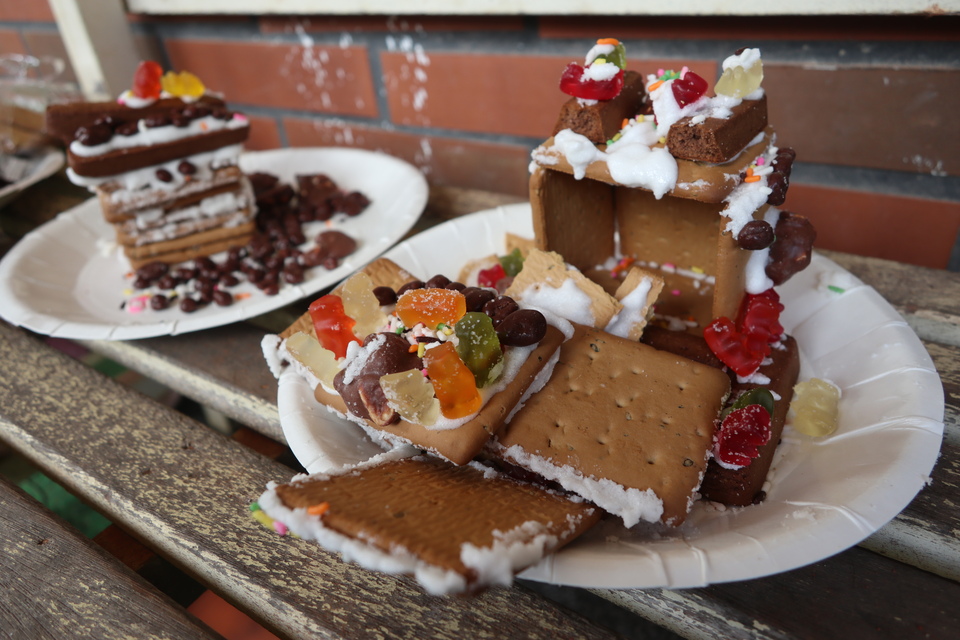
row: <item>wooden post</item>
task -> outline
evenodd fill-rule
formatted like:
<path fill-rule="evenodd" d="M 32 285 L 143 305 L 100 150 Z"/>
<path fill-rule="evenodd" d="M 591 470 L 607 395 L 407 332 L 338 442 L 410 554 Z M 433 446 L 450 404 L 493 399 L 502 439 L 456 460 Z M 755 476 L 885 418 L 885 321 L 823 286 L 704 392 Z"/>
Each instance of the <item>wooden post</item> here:
<path fill-rule="evenodd" d="M 50 5 L 83 94 L 87 100 L 108 100 L 116 97 L 129 86 L 140 59 L 121 0 L 50 0 Z"/>

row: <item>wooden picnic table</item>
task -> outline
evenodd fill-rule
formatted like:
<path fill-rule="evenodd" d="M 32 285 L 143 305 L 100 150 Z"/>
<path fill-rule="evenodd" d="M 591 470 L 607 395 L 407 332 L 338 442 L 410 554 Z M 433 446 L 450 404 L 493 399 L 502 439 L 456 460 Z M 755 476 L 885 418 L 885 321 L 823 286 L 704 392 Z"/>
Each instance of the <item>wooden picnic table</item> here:
<path fill-rule="evenodd" d="M 635 616 L 686 638 L 953 638 L 960 629 L 960 501 L 955 497 L 960 475 L 960 274 L 828 251 L 827 256 L 878 290 L 918 333 L 941 375 L 946 397 L 945 438 L 931 482 L 899 516 L 857 546 L 809 566 L 759 579 L 683 590 L 552 589 L 524 581 L 468 599 L 427 596 L 411 579 L 366 571 L 310 543 L 269 534 L 248 513 L 248 506 L 266 483 L 291 477 L 277 407 L 277 384 L 261 358 L 260 341 L 265 332 L 281 330 L 301 309 L 293 306 L 247 322 L 176 336 L 130 341 L 85 341 L 82 345 L 231 418 L 240 428 L 232 438 L 145 396 L 50 346 L 44 338 L 0 322 L 0 440 L 145 546 L 282 637 L 475 638 L 494 637 L 593 638 L 618 637 L 605 626 L 614 610 L 629 622 Z M 172 599 L 13 486 L 0 481 L 0 638 L 218 637 Z M 12 238 L 86 197 L 59 176 L 35 187 L 0 214 Z M 493 193 L 435 188 L 416 231 L 466 213 L 517 200 Z"/>

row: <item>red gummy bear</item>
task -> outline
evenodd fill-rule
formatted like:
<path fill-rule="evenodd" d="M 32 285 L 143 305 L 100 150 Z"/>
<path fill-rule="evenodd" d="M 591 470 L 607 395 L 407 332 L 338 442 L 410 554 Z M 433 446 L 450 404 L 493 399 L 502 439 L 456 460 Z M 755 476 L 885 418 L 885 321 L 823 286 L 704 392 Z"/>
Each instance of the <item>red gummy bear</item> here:
<path fill-rule="evenodd" d="M 726 317 L 721 317 L 716 319 L 704 329 L 704 337 L 709 347 L 718 358 L 740 376 L 745 377 L 750 375 L 757 370 L 768 352 L 769 347 L 766 342 L 739 331 L 732 320 Z"/>
<path fill-rule="evenodd" d="M 672 82 L 671 88 L 675 98 L 679 106 L 683 107 L 697 100 L 706 93 L 708 86 L 707 81 L 697 74 L 691 71 L 687 71 L 682 78 L 678 78 Z"/>
<path fill-rule="evenodd" d="M 718 318 L 705 328 L 704 337 L 708 345 L 717 357 L 741 377 L 749 376 L 757 370 L 765 357 L 770 354 L 770 343 L 780 340 L 783 334 L 783 328 L 779 321 L 780 313 L 784 307 L 779 300 L 779 295 L 771 288 L 759 294 L 746 294 L 741 306 L 736 323 L 725 317 Z"/>
<path fill-rule="evenodd" d="M 498 263 L 490 268 L 481 270 L 478 274 L 478 284 L 482 287 L 486 287 L 495 288 L 498 282 L 507 276 L 506 272 L 502 265 Z"/>
<path fill-rule="evenodd" d="M 345 357 L 348 345 L 352 342 L 361 342 L 352 332 L 356 321 L 345 313 L 342 299 L 338 295 L 328 294 L 317 299 L 307 308 L 311 317 L 317 337 L 322 346 L 335 354 L 337 358 Z"/>
<path fill-rule="evenodd" d="M 134 75 L 132 90 L 133 95 L 139 98 L 146 99 L 157 99 L 161 94 L 161 78 L 163 74 L 163 70 L 159 64 L 153 61 L 142 61 L 139 65 Z"/>
<path fill-rule="evenodd" d="M 760 404 L 753 404 L 730 412 L 723 421 L 718 431 L 714 448 L 714 456 L 722 463 L 739 467 L 748 466 L 759 454 L 758 448 L 766 444 L 771 439 L 771 418 L 769 412 Z"/>
<path fill-rule="evenodd" d="M 583 79 L 584 67 L 576 63 L 569 63 L 562 75 L 560 81 L 560 90 L 567 94 L 581 99 L 600 100 L 610 100 L 616 97 L 623 88 L 624 78 L 624 72 L 621 68 L 614 77 L 608 80 Z"/>
<path fill-rule="evenodd" d="M 771 288 L 759 294 L 749 294 L 745 296 L 738 315 L 737 326 L 741 332 L 755 334 L 763 338 L 765 342 L 777 342 L 783 334 L 783 328 L 779 321 L 779 317 L 784 308 L 780 301 L 779 295 Z"/>

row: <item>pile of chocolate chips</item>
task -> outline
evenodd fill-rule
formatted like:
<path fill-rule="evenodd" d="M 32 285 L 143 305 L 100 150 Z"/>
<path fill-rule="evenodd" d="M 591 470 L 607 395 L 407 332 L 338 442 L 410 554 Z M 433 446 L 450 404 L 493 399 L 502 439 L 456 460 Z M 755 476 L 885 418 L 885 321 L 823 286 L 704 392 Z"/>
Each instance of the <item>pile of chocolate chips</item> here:
<path fill-rule="evenodd" d="M 305 280 L 304 270 L 315 267 L 333 269 L 357 248 L 356 240 L 337 230 L 325 230 L 314 238 L 316 246 L 306 252 L 299 249 L 307 240 L 303 230 L 303 224 L 319 220 L 326 220 L 338 213 L 355 216 L 363 212 L 371 202 L 364 194 L 357 192 L 343 192 L 330 177 L 321 174 L 297 176 L 298 189 L 281 182 L 278 177 L 268 173 L 258 172 L 249 175 L 257 203 L 256 233 L 245 247 L 230 249 L 222 263 L 205 257 L 175 266 L 157 260 L 137 269 L 133 286 L 137 289 L 157 288 L 161 290 L 150 297 L 150 307 L 155 310 L 162 310 L 177 302 L 182 311 L 189 313 L 211 303 L 226 307 L 233 303 L 233 296 L 227 289 L 247 280 L 267 295 L 277 295 L 283 283 L 296 284 Z M 184 284 L 191 293 L 175 296 L 174 290 Z"/>

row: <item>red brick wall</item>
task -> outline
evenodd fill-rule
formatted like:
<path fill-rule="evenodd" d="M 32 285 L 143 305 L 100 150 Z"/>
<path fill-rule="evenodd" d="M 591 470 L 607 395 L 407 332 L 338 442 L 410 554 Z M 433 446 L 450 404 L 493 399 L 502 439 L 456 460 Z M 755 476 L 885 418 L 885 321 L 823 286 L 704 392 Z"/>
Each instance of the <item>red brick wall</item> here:
<path fill-rule="evenodd" d="M 613 36 L 625 41 L 631 68 L 648 73 L 660 66 L 678 68 L 685 64 L 710 79 L 716 78 L 721 60 L 741 46 L 759 46 L 764 53 L 765 85 L 780 143 L 798 150 L 798 163 L 785 208 L 810 216 L 819 227 L 819 246 L 960 271 L 960 121 L 954 114 L 960 102 L 959 16 L 708 18 L 632 17 L 328 17 L 177 17 L 131 16 L 131 25 L 146 43 L 162 52 L 166 67 L 191 70 L 253 118 L 256 129 L 249 147 L 339 145 L 383 150 L 418 165 L 432 183 L 525 194 L 530 148 L 549 134 L 563 96 L 556 84 L 566 62 L 581 59 L 595 38 Z M 50 12 L 20 7 L 42 3 L 0 2 L 0 47 L 55 50 L 56 33 L 49 28 Z"/>

